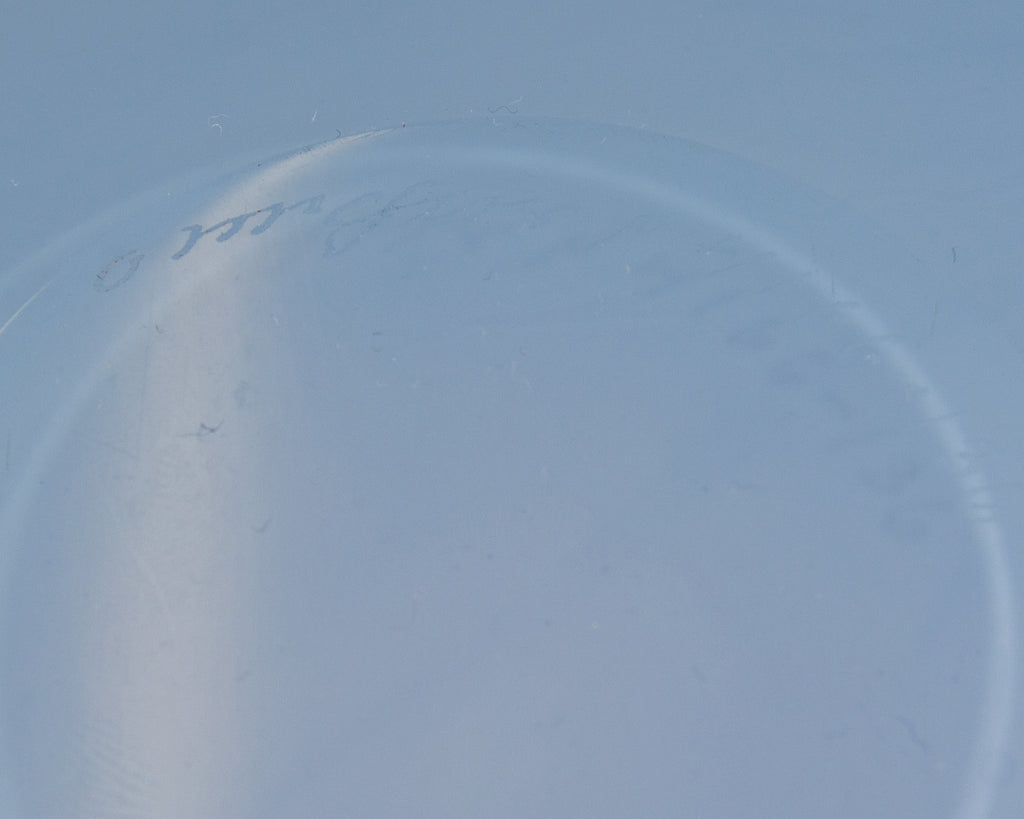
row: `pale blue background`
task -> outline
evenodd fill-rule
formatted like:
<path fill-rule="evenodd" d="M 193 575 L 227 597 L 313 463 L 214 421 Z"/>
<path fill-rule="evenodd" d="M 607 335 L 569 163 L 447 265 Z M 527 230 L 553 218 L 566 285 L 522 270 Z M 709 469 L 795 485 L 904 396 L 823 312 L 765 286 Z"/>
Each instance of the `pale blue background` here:
<path fill-rule="evenodd" d="M 0 267 L 9 264 L 84 217 L 171 176 L 245 153 L 397 124 L 482 115 L 512 101 L 524 115 L 578 118 L 636 126 L 683 136 L 762 162 L 853 205 L 908 247 L 932 277 L 923 298 L 940 304 L 933 364 L 963 412 L 972 413 L 971 433 L 1008 493 L 1022 485 L 1019 378 L 1024 356 L 1017 329 L 1024 292 L 1020 222 L 1024 192 L 1024 125 L 1019 106 L 1024 94 L 1024 10 L 1016 3 L 783 3 L 636 3 L 622 4 L 520 3 L 486 9 L 475 3 L 178 3 L 158 9 L 127 3 L 4 5 L 0 49 L 3 115 L 0 119 L 0 215 L 3 226 Z M 1024 516 L 1009 505 L 1006 523 L 1021 532 Z"/>
<path fill-rule="evenodd" d="M 257 151 L 277 150 L 343 133 L 435 120 L 485 116 L 503 106 L 527 115 L 606 121 L 687 137 L 759 162 L 849 204 L 878 226 L 879 236 L 902 243 L 916 261 L 921 303 L 936 317 L 932 343 L 918 355 L 960 417 L 992 483 L 1019 588 L 1022 580 L 1018 544 L 1024 541 L 1024 431 L 1024 323 L 1023 152 L 1024 12 L 1018 3 L 861 3 L 844 5 L 809 3 L 519 3 L 493 8 L 477 3 L 181 3 L 159 8 L 127 3 L 4 5 L 0 13 L 0 270 L 91 215 L 166 179 Z M 1024 800 L 1023 742 L 1017 740 L 1008 763 L 997 816 L 1014 817 Z M 901 304 L 887 313 L 895 321 L 912 306 Z"/>

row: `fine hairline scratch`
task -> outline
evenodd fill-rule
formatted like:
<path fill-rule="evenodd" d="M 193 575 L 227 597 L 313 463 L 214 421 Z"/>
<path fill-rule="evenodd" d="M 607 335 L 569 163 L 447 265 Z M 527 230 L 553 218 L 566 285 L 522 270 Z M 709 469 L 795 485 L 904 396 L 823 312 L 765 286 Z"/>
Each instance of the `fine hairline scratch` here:
<path fill-rule="evenodd" d="M 0 335 L 2 335 L 9 327 L 21 314 L 26 309 L 49 287 L 50 282 L 47 282 L 20 307 L 11 316 L 0 328 Z"/>

